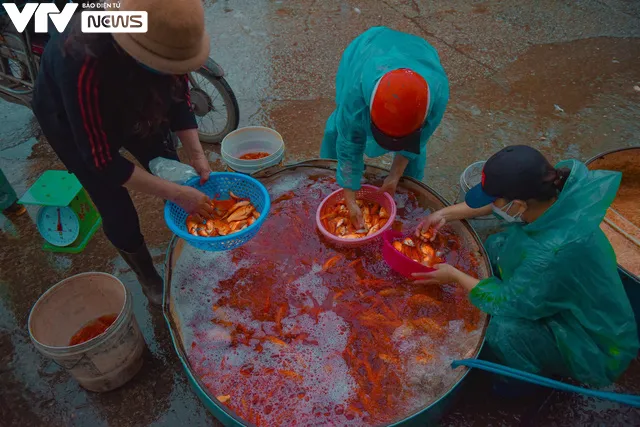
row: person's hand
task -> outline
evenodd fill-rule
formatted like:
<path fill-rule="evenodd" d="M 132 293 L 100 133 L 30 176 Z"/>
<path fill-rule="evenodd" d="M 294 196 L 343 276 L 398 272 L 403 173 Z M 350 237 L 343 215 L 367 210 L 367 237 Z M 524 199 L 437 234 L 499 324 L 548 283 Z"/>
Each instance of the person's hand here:
<path fill-rule="evenodd" d="M 434 232 L 432 236 L 430 236 L 430 240 L 434 240 L 436 234 L 441 227 L 446 223 L 446 219 L 441 211 L 436 211 L 431 214 L 424 218 L 424 219 L 418 226 L 415 233 L 416 237 L 421 237 L 425 233 L 431 228 Z"/>
<path fill-rule="evenodd" d="M 210 175 L 212 171 L 209 163 L 206 157 L 203 155 L 194 158 L 191 162 L 191 165 L 196 171 L 200 177 L 200 185 L 203 185 L 208 180 Z"/>
<path fill-rule="evenodd" d="M 395 194 L 399 180 L 394 177 L 388 176 L 384 181 L 382 186 L 380 187 L 380 191 L 388 193 L 392 198 Z"/>
<path fill-rule="evenodd" d="M 426 273 L 417 273 L 411 274 L 414 278 L 413 284 L 420 285 L 442 284 L 458 282 L 458 278 L 461 272 L 454 267 L 448 264 L 437 264 L 432 267 L 436 270 Z"/>
<path fill-rule="evenodd" d="M 173 202 L 184 209 L 187 213 L 201 216 L 206 218 L 213 214 L 213 208 L 211 207 L 209 198 L 203 193 L 196 189 L 188 186 L 180 186 L 176 194 L 172 199 Z"/>
<path fill-rule="evenodd" d="M 365 224 L 363 215 L 362 211 L 358 205 L 354 202 L 347 202 L 347 206 L 349 213 L 350 219 L 353 225 L 356 230 L 361 230 L 365 229 Z"/>
<path fill-rule="evenodd" d="M 365 228 L 365 224 L 363 214 L 360 208 L 357 204 L 356 199 L 356 192 L 353 190 L 344 187 L 343 191 L 347 209 L 349 210 L 349 216 L 352 223 L 356 230 L 362 230 Z"/>

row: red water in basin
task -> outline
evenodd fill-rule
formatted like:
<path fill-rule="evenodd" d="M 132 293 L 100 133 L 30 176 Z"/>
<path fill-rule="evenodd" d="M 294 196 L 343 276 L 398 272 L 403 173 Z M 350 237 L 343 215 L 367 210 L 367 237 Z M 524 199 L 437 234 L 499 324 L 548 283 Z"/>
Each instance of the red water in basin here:
<path fill-rule="evenodd" d="M 185 321 L 193 339 L 187 352 L 190 365 L 212 395 L 242 418 L 257 425 L 343 425 L 352 423 L 374 425 L 397 421 L 417 410 L 451 386 L 440 374 L 450 371 L 449 360 L 470 349 L 464 345 L 465 338 L 478 333 L 481 314 L 469 303 L 465 291 L 453 285 L 417 287 L 391 271 L 382 258 L 380 240 L 361 248 L 347 249 L 330 247 L 316 229 L 314 215 L 319 202 L 337 187 L 332 179 L 313 177 L 291 191 L 269 188 L 274 194 L 271 213 L 259 235 L 241 248 L 192 265 L 178 286 L 182 293 L 188 294 L 193 287 L 209 286 L 210 292 L 197 315 Z M 477 277 L 477 262 L 462 246 L 450 228 L 444 227 L 443 232 L 448 242 L 445 257 L 448 262 Z M 425 214 L 414 196 L 406 193 L 397 195 L 406 205 L 398 211 L 397 229 L 415 227 Z"/>

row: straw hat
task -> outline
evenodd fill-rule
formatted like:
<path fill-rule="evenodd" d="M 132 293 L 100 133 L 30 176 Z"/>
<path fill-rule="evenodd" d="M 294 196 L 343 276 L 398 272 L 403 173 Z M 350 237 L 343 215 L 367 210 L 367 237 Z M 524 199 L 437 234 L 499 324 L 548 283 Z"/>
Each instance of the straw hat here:
<path fill-rule="evenodd" d="M 129 55 L 145 65 L 158 71 L 170 74 L 182 74 L 196 70 L 204 64 L 209 56 L 210 42 L 204 23 L 204 12 L 201 0 L 121 0 L 119 11 L 148 11 L 148 33 L 114 33 L 113 38 Z"/>

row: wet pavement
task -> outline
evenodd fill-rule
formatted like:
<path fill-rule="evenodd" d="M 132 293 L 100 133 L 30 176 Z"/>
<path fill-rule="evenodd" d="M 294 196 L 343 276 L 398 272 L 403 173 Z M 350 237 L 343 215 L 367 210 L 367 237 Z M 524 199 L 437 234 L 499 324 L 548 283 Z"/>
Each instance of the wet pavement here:
<path fill-rule="evenodd" d="M 633 87 L 640 85 L 640 3 L 633 0 L 604 0 L 523 2 L 513 0 L 497 2 L 384 0 L 380 1 L 236 1 L 206 1 L 207 26 L 212 38 L 212 57 L 226 70 L 226 78 L 238 97 L 241 114 L 240 126 L 262 125 L 274 128 L 285 137 L 287 163 L 317 157 L 325 122 L 333 108 L 335 74 L 342 51 L 353 38 L 371 26 L 384 25 L 423 36 L 437 48 L 451 82 L 451 99 L 442 124 L 429 143 L 426 182 L 452 202 L 458 197 L 458 178 L 466 166 L 489 155 L 507 144 L 522 143 L 538 147 L 554 160 L 569 158 L 584 160 L 604 151 L 638 144 L 640 132 L 640 92 Z M 0 218 L 0 426 L 172 426 L 176 425 L 207 426 L 217 423 L 192 392 L 174 352 L 161 313 L 149 309 L 134 276 L 100 231 L 81 255 L 54 254 L 41 251 L 42 241 L 35 228 L 36 208 L 29 208 L 28 214 L 16 219 Z M 117 275 L 134 292 L 135 313 L 150 349 L 142 372 L 121 390 L 99 395 L 83 391 L 63 370 L 41 356 L 29 342 L 26 325 L 30 307 L 47 288 L 66 277 L 84 271 L 105 271 Z M 443 422 L 447 425 L 640 425 L 639 411 L 559 393 L 514 401 L 496 397 L 486 399 L 489 385 L 477 374 Z M 20 195 L 47 169 L 63 168 L 41 135 L 29 109 L 0 100 L 0 167 Z M 164 225 L 161 201 L 139 194 L 134 195 L 144 234 L 160 266 L 171 234 Z M 638 360 L 612 390 L 640 394 L 640 364 Z M 390 158 L 372 159 L 373 164 L 388 166 Z M 220 153 L 217 146 L 205 145 L 207 152 Z"/>

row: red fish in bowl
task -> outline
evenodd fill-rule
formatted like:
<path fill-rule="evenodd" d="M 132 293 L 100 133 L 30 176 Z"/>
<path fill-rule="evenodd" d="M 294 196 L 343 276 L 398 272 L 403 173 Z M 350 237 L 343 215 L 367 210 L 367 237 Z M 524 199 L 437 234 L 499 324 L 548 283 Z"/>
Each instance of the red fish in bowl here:
<path fill-rule="evenodd" d="M 412 274 L 434 271 L 433 265 L 444 262 L 439 253 L 432 243 L 426 239 L 422 239 L 412 236 L 408 236 L 400 232 L 389 230 L 384 233 L 383 238 L 383 257 L 387 263 L 393 270 L 406 277 L 412 277 Z"/>

